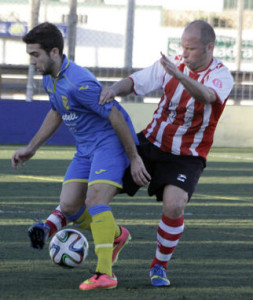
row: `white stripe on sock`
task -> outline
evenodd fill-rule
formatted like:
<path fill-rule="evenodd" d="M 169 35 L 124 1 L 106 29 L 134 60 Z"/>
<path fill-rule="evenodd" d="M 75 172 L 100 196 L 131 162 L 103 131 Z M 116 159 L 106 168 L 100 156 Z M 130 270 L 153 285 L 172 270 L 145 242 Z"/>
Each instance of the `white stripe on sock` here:
<path fill-rule="evenodd" d="M 95 248 L 95 249 L 102 248 L 106 248 L 113 247 L 113 244 L 98 244 L 100 245 L 96 245 Z"/>
<path fill-rule="evenodd" d="M 180 226 L 176 227 L 167 226 L 164 222 L 160 221 L 159 227 L 164 231 L 166 232 L 174 235 L 182 233 L 184 229 L 184 224 Z"/>
<path fill-rule="evenodd" d="M 52 214 L 48 217 L 47 221 L 48 220 L 54 224 L 57 228 L 57 230 L 60 230 L 62 227 L 62 220 L 56 216 Z"/>
<path fill-rule="evenodd" d="M 169 261 L 172 255 L 172 253 L 168 254 L 164 254 L 160 253 L 158 249 L 156 251 L 156 258 L 161 261 L 165 261 L 165 262 Z"/>
<path fill-rule="evenodd" d="M 170 248 L 174 247 L 178 244 L 179 240 L 179 239 L 174 241 L 168 240 L 167 240 L 162 237 L 157 233 L 157 239 L 161 245 L 167 248 Z"/>

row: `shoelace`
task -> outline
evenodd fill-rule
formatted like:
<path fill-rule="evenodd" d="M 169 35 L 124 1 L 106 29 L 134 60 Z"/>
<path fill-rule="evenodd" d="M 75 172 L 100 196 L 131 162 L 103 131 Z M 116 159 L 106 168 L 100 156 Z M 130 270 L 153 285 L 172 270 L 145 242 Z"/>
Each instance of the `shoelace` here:
<path fill-rule="evenodd" d="M 99 272 L 95 272 L 91 270 L 89 270 L 90 273 L 94 275 L 96 275 L 96 280 L 99 279 L 100 276 L 105 274 Z"/>
<path fill-rule="evenodd" d="M 160 276 L 164 277 L 164 275 L 165 271 L 164 271 L 163 267 L 158 266 L 154 266 L 154 273 L 155 273 Z"/>
<path fill-rule="evenodd" d="M 35 218 L 29 218 L 32 219 L 35 223 L 44 224 L 41 218 L 39 217 Z"/>

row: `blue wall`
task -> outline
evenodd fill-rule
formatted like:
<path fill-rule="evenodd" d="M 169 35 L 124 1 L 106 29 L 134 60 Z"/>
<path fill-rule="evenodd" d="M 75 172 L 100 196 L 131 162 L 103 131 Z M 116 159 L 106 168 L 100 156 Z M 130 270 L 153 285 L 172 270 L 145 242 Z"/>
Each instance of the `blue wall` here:
<path fill-rule="evenodd" d="M 0 100 L 0 144 L 27 144 L 40 127 L 46 115 L 50 108 L 49 101 L 37 101 L 29 102 L 21 100 Z M 75 145 L 74 140 L 72 136 L 69 132 L 66 126 L 62 124 L 58 131 L 57 131 L 53 137 L 48 140 L 47 144 L 56 145 Z"/>
<path fill-rule="evenodd" d="M 40 127 L 40 126 L 50 107 L 49 101 L 38 101 L 28 102 L 21 100 L 0 100 L 0 144 L 27 144 Z M 213 146 L 222 147 L 253 147 L 253 137 L 252 133 L 253 123 L 253 106 L 226 106 L 219 122 L 215 133 Z M 144 128 L 152 119 L 153 113 L 157 107 L 157 104 L 129 103 L 122 103 L 123 108 L 124 107 L 131 117 L 137 133 Z M 47 143 L 53 145 L 74 145 L 74 140 L 65 125 L 63 124 L 56 133 Z"/>

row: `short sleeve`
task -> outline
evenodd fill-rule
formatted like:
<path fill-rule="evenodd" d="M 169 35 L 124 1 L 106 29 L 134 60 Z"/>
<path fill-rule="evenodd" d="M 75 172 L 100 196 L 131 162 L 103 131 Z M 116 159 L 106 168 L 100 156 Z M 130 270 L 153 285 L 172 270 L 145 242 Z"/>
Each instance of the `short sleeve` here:
<path fill-rule="evenodd" d="M 85 81 L 85 83 L 84 84 L 79 86 L 75 91 L 75 95 L 76 101 L 80 104 L 85 107 L 89 110 L 92 111 L 101 117 L 106 119 L 109 117 L 113 103 L 109 103 L 104 105 L 99 105 L 99 99 L 101 91 L 102 86 L 97 82 L 95 81 Z"/>
<path fill-rule="evenodd" d="M 224 66 L 222 66 L 222 67 L 214 69 L 209 75 L 207 79 L 204 83 L 204 85 L 214 90 L 220 102 L 223 104 L 228 97 L 233 87 L 233 78 L 231 74 L 228 69 Z"/>
<path fill-rule="evenodd" d="M 134 92 L 138 95 L 144 95 L 156 90 L 162 88 L 163 80 L 165 73 L 165 71 L 160 62 L 160 60 L 158 60 L 152 65 L 142 70 L 136 72 L 130 75 L 129 78 L 132 79 L 134 86 Z"/>

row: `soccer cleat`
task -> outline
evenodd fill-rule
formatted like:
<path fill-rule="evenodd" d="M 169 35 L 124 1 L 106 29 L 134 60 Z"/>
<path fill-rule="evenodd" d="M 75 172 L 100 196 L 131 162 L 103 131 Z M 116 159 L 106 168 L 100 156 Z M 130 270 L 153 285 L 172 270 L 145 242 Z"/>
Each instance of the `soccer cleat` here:
<path fill-rule="evenodd" d="M 163 266 L 156 264 L 150 271 L 150 273 L 151 285 L 156 287 L 169 286 L 170 286 L 170 282 L 167 278 L 166 273 L 166 271 Z"/>
<path fill-rule="evenodd" d="M 41 250 L 43 247 L 49 236 L 50 228 L 49 226 L 45 224 L 39 219 L 37 220 L 41 223 L 39 223 L 32 225 L 28 230 L 28 235 L 30 239 L 31 243 L 31 247 L 36 249 Z"/>
<path fill-rule="evenodd" d="M 117 279 L 115 275 L 110 276 L 106 274 L 99 273 L 97 272 L 96 274 L 89 279 L 80 284 L 79 288 L 82 290 L 86 290 L 103 289 L 112 289 L 117 287 Z"/>
<path fill-rule="evenodd" d="M 128 244 L 128 243 L 131 239 L 131 236 L 127 229 L 123 227 L 119 227 L 121 228 L 121 232 L 120 236 L 115 239 L 114 241 L 113 248 L 112 261 L 112 265 L 113 265 L 117 262 L 119 255 L 121 251 L 124 247 L 124 246 Z"/>

